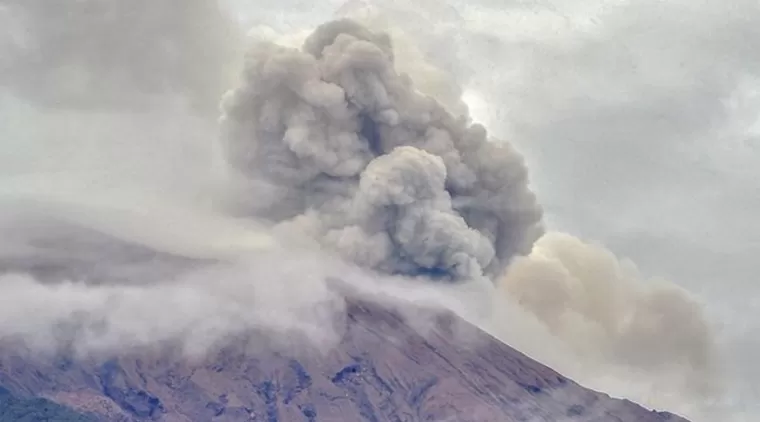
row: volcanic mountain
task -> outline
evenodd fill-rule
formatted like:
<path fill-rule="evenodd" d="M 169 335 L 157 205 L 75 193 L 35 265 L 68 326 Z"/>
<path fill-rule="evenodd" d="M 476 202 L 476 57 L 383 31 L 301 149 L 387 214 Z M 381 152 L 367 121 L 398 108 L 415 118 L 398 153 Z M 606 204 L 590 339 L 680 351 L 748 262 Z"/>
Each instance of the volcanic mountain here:
<path fill-rule="evenodd" d="M 486 334 L 451 313 L 434 311 L 428 331 L 415 328 L 399 309 L 358 298 L 348 299 L 345 314 L 340 322 L 340 344 L 326 351 L 298 349 L 290 355 L 258 343 L 268 337 L 253 334 L 200 359 L 189 359 L 170 352 L 130 352 L 99 359 L 79 359 L 58 354 L 54 359 L 29 356 L 10 346 L 4 346 L 0 363 L 0 421 L 36 420 L 221 422 L 226 421 L 445 421 L 498 422 L 537 421 L 631 422 L 686 421 L 669 413 L 649 411 L 629 401 L 616 399 L 587 389 Z"/>

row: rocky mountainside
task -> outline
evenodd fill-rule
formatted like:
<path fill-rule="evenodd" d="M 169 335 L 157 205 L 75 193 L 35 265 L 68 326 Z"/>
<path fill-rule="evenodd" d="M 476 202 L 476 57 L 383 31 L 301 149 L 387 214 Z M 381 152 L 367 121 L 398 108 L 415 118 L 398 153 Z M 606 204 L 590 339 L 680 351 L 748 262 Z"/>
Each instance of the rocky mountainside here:
<path fill-rule="evenodd" d="M 198 422 L 203 421 L 461 421 L 482 422 L 551 421 L 686 422 L 682 418 L 666 413 L 649 411 L 633 403 L 588 390 L 451 315 L 440 315 L 429 331 L 414 330 L 399 313 L 379 305 L 353 300 L 347 308 L 343 335 L 339 345 L 328 352 L 296 353 L 292 356 L 257 348 L 258 352 L 242 353 L 243 346 L 228 347 L 198 362 L 147 353 L 126 355 L 105 360 L 78 361 L 64 357 L 44 361 L 24 355 L 15 349 L 6 346 L 0 359 L 0 421 L 7 422 L 19 420 L 69 420 Z M 33 402 L 60 412 L 42 419 L 1 413 L 11 400 L 16 405 Z M 462 341 L 461 327 L 466 327 L 468 341 Z"/>

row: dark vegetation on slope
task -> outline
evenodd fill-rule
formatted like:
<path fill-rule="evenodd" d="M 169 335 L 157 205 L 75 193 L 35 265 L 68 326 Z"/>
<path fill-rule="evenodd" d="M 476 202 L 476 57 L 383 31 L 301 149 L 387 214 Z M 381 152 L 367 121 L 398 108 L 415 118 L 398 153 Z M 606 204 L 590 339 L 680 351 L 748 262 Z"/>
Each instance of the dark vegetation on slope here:
<path fill-rule="evenodd" d="M 24 398 L 16 397 L 7 390 L 0 386 L 0 422 L 95 422 L 99 419 L 91 415 L 82 414 L 46 399 L 37 397 L 33 398 Z"/>

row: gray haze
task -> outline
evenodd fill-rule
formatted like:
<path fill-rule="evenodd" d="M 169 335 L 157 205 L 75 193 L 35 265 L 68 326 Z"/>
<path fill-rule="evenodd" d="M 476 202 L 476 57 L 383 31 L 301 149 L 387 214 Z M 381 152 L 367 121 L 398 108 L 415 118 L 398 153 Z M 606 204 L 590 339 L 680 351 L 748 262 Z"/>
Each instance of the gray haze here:
<path fill-rule="evenodd" d="M 7 25 L 3 25 L 4 41 L 0 43 L 5 61 L 0 69 L 6 88 L 42 104 L 101 109 L 105 107 L 143 107 L 150 101 L 160 100 L 168 95 L 180 96 L 194 107 L 215 110 L 218 99 L 234 69 L 230 58 L 239 53 L 236 43 L 239 33 L 216 3 L 203 0 L 177 0 L 93 1 L 4 0 L 0 7 L 0 19 L 6 16 Z"/>

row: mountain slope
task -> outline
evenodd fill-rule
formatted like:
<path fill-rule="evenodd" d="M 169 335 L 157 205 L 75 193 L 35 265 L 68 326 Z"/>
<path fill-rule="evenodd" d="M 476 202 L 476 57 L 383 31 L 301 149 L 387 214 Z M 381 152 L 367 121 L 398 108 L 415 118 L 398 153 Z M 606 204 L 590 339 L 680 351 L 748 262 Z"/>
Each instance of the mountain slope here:
<path fill-rule="evenodd" d="M 94 413 L 107 421 L 335 421 L 507 421 L 619 421 L 626 422 L 685 421 L 668 413 L 651 412 L 627 401 L 613 399 L 582 387 L 450 315 L 439 315 L 429 332 L 414 329 L 396 312 L 382 306 L 361 301 L 353 301 L 348 304 L 341 343 L 327 353 L 300 350 L 289 356 L 269 350 L 253 336 L 198 362 L 175 358 L 172 354 L 134 353 L 107 360 L 76 361 L 67 357 L 44 361 L 19 354 L 18 350 L 6 348 L 0 362 L 0 384 L 19 396 L 42 396 L 84 413 Z"/>

